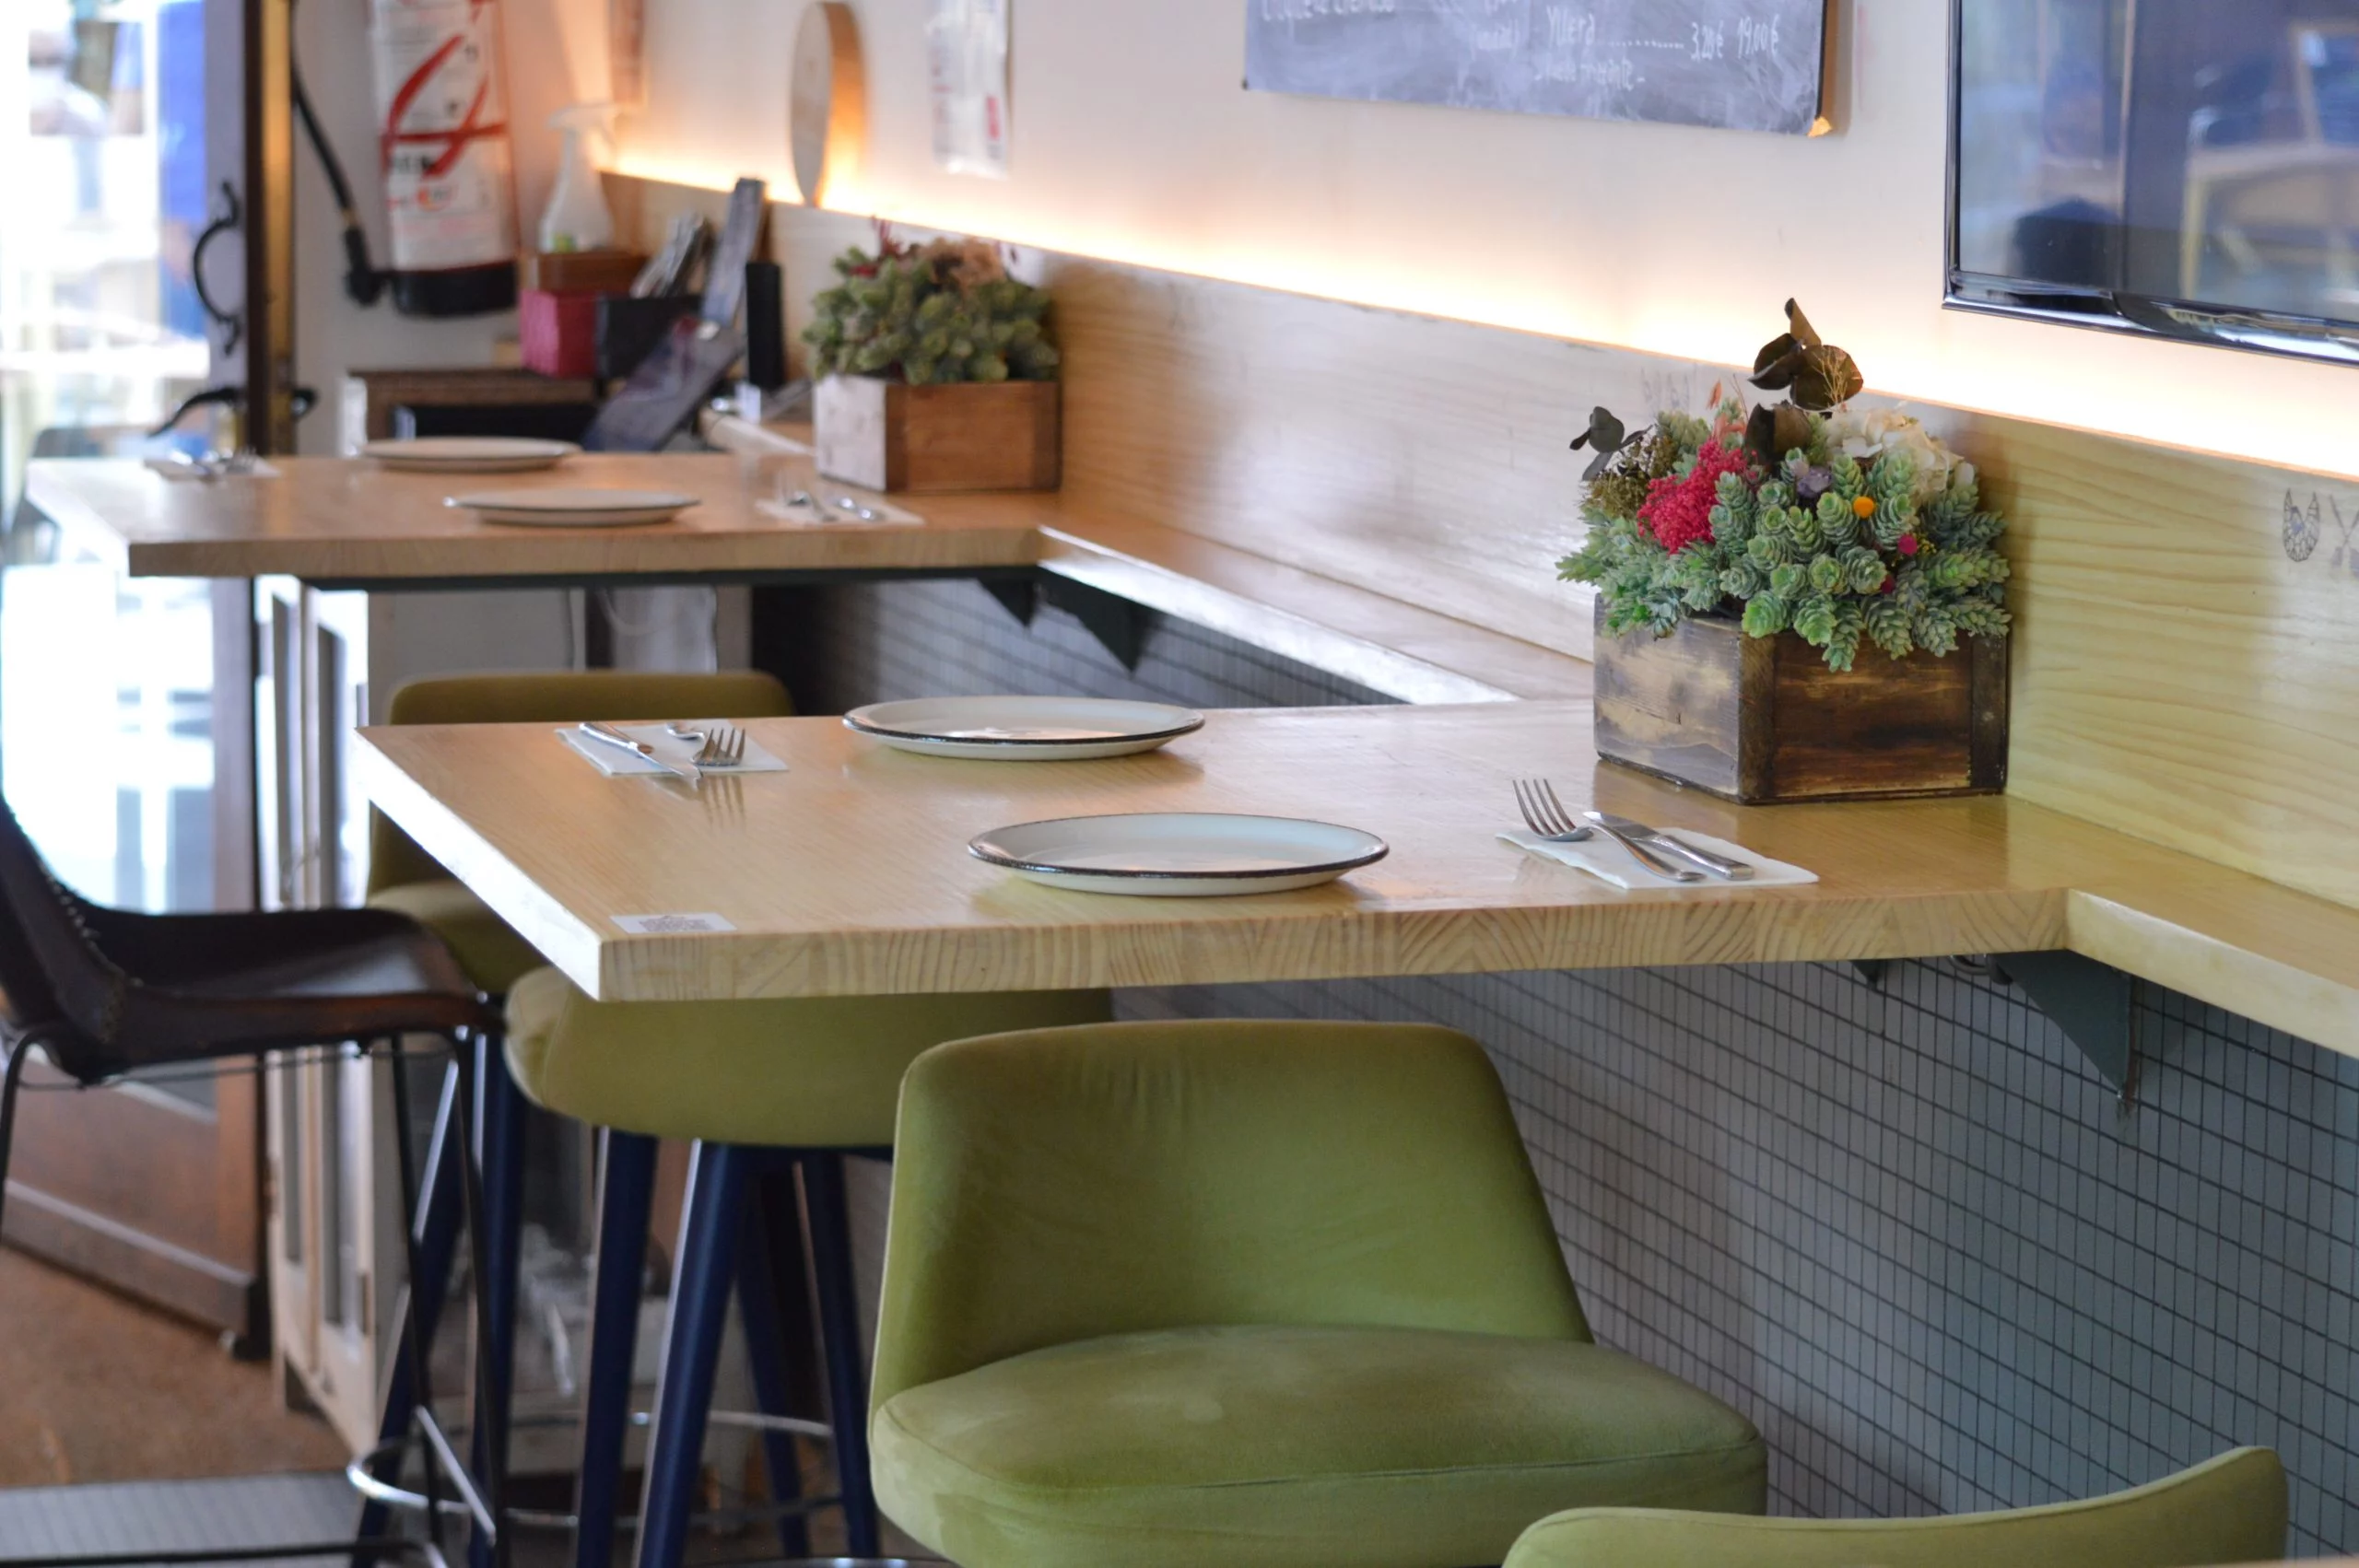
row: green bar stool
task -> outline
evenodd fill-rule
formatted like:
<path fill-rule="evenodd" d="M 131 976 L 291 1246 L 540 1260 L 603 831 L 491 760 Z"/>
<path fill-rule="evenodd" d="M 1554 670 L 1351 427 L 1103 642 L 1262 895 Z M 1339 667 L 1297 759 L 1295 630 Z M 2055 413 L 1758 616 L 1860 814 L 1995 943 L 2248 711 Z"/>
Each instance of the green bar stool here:
<path fill-rule="evenodd" d="M 2152 1484 L 2092 1500 L 2010 1511 L 1892 1520 L 1751 1519 L 1687 1512 L 1614 1507 L 1584 1508 L 1542 1520 L 1524 1533 L 1506 1560 L 1505 1568 L 2176 1568 L 2277 1561 L 2283 1554 L 2287 1520 L 2287 1490 L 2280 1459 L 2269 1449 L 2246 1446 Z"/>
<path fill-rule="evenodd" d="M 595 1002 L 552 968 L 522 977 L 509 991 L 507 1052 L 513 1079 L 534 1103 L 604 1129 L 575 1560 L 580 1568 L 610 1568 L 657 1139 L 695 1141 L 639 1516 L 640 1568 L 678 1568 L 687 1545 L 717 1358 L 733 1283 L 738 1294 L 757 1398 L 769 1418 L 783 1417 L 789 1405 L 765 1246 L 770 1230 L 757 1202 L 763 1173 L 795 1168 L 808 1223 L 833 1445 L 849 1546 L 854 1557 L 874 1557 L 879 1542 L 865 1437 L 867 1400 L 842 1177 L 847 1153 L 892 1153 L 896 1099 L 907 1064 L 938 1042 L 982 1032 L 1103 1021 L 1110 1006 L 1105 991 L 694 1002 Z M 764 1445 L 774 1495 L 793 1498 L 800 1488 L 791 1438 L 773 1427 Z M 780 1548 L 792 1558 L 808 1550 L 799 1515 L 780 1515 Z"/>
<path fill-rule="evenodd" d="M 1611 1502 L 1758 1514 L 1765 1504 L 1766 1450 L 1743 1416 L 1671 1375 L 1593 1342 L 1504 1093 L 1479 1044 L 1450 1030 L 1416 1025 L 1227 1021 L 1106 1024 L 957 1041 L 920 1057 L 902 1087 L 870 1432 L 878 1496 L 888 1515 L 929 1548 L 971 1568 L 1461 1568 L 1498 1562 L 1530 1520 L 1562 1507 Z"/>
<path fill-rule="evenodd" d="M 431 677 L 410 682 L 393 693 L 386 717 L 393 725 L 534 722 L 564 725 L 593 718 L 617 721 L 784 716 L 792 712 L 788 692 L 773 676 L 752 671 L 687 673 L 595 671 L 490 673 Z M 522 1200 L 523 1105 L 489 1035 L 478 1041 L 479 1095 L 470 1141 L 484 1169 L 487 1266 L 483 1292 L 487 1395 L 498 1421 L 476 1423 L 476 1465 L 484 1465 L 483 1433 L 504 1427 L 510 1397 Z M 406 916 L 440 936 L 477 989 L 495 1000 L 546 959 L 392 822 L 371 812 L 370 906 Z M 421 1343 L 433 1340 L 457 1234 L 456 1161 L 428 1161 L 427 1192 L 412 1227 L 420 1277 L 405 1307 L 418 1319 Z M 399 1337 L 381 1400 L 380 1445 L 366 1459 L 367 1472 L 384 1488 L 398 1483 L 416 1397 L 406 1335 Z M 453 1137 L 457 1097 L 447 1076 L 435 1133 L 439 1150 Z M 388 1505 L 374 1494 L 363 1506 L 362 1533 L 383 1529 Z M 487 1558 L 479 1544 L 473 1559 L 482 1568 Z"/>

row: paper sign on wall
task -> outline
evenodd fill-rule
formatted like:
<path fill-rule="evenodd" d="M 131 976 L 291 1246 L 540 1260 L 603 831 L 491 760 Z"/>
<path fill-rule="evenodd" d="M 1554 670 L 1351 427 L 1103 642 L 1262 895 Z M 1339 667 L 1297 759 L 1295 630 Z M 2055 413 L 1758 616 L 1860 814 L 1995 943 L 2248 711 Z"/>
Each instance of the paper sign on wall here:
<path fill-rule="evenodd" d="M 1005 179 L 1008 171 L 1008 0 L 933 0 L 927 31 L 934 155 L 937 165 L 948 170 Z"/>

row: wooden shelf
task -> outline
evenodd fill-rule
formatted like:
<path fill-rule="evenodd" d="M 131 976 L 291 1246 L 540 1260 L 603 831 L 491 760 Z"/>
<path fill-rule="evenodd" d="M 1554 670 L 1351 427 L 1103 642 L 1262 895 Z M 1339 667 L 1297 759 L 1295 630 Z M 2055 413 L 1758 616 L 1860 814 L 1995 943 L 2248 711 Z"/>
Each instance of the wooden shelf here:
<path fill-rule="evenodd" d="M 821 719 L 755 721 L 748 728 L 791 771 L 710 780 L 703 790 L 599 775 L 543 726 L 371 730 L 362 736 L 361 774 L 378 803 L 594 996 L 649 1000 L 1156 985 L 1637 965 L 1848 960 L 2070 949 L 2349 1054 L 2359 1054 L 2359 913 L 2036 806 L 2001 797 L 1746 809 L 1598 762 L 1584 702 L 1520 702 L 1441 707 L 1227 711 L 1159 754 L 1109 762 L 1026 766 L 942 761 L 889 751 Z M 1333 885 L 1283 895 L 1203 900 L 1102 897 L 1034 886 L 969 858 L 968 837 L 1020 820 L 1133 810 L 1259 811 L 1344 820 L 1386 837 L 1391 857 Z M 1511 818 L 1512 778 L 1548 775 L 1568 802 L 1731 838 L 1821 874 L 1812 886 L 1625 893 L 1496 841 Z M 716 912 L 734 931 L 658 938 L 625 936 L 614 916 Z"/>

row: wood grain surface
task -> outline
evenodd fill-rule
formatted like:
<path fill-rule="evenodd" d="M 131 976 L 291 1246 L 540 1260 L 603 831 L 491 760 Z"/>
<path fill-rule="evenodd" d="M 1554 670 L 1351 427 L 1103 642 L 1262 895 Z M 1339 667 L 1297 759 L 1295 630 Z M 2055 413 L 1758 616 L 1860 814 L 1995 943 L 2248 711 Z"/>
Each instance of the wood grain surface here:
<path fill-rule="evenodd" d="M 393 473 L 366 459 L 273 458 L 278 474 L 202 482 L 164 478 L 134 460 L 55 460 L 31 465 L 27 497 L 86 548 L 136 576 L 217 577 L 293 576 L 314 581 L 554 578 L 871 568 L 949 568 L 1029 564 L 1041 516 L 1009 498 L 982 497 L 924 510 L 923 525 L 797 526 L 758 507 L 799 488 L 841 494 L 847 486 L 819 480 L 807 459 L 725 453 L 592 454 L 535 474 L 446 475 Z M 677 491 L 701 501 L 669 523 L 630 528 L 542 528 L 483 523 L 473 512 L 443 504 L 453 494 L 572 486 L 604 486 Z"/>
<path fill-rule="evenodd" d="M 1201 732 L 1142 757 L 1050 766 L 946 761 L 893 752 L 823 719 L 756 720 L 747 727 L 791 771 L 710 780 L 704 788 L 600 775 L 543 726 L 378 729 L 363 731 L 361 777 L 375 802 L 594 996 L 622 999 L 719 998 L 1068 988 L 1653 965 L 1839 960 L 2071 947 L 2336 1048 L 2359 1053 L 2359 913 L 2002 796 L 1746 809 L 1598 762 L 1586 703 L 1515 703 L 1456 707 L 1219 711 Z M 1041 887 L 973 860 L 964 847 L 976 833 L 1026 820 L 1139 810 L 1239 811 L 1340 820 L 1386 837 L 1391 857 L 1329 886 L 1273 895 L 1182 901 L 1097 895 Z M 1495 841 L 1512 821 L 1510 779 L 1550 776 L 1567 802 L 1718 835 L 1819 872 L 1817 885 L 1626 893 Z M 734 931 L 661 937 L 626 936 L 616 915 L 717 913 Z"/>
<path fill-rule="evenodd" d="M 1065 351 L 1064 519 L 1080 532 L 1114 521 L 1147 521 L 1583 660 L 1592 652 L 1589 591 L 1555 581 L 1550 564 L 1578 540 L 1580 456 L 1565 445 L 1600 403 L 1637 425 L 1663 407 L 1696 409 L 1739 380 L 1733 369 L 1285 294 L 1073 256 L 1031 254 Z M 2011 792 L 2339 902 L 2359 906 L 2359 485 L 2231 458 L 1935 405 L 1910 406 L 1981 468 L 1987 495 L 2008 514 L 2013 609 Z M 836 251 L 873 239 L 868 222 L 851 216 L 783 207 L 774 215 L 798 328 Z M 618 209 L 661 215 L 721 199 L 706 193 L 618 180 Z M 1822 305 L 1819 324 L 1842 342 L 1839 308 Z"/>

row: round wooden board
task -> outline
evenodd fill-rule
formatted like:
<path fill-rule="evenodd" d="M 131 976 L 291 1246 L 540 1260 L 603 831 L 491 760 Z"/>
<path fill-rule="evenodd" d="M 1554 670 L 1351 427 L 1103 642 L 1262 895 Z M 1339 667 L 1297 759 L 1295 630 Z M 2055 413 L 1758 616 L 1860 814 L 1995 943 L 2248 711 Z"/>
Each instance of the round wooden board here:
<path fill-rule="evenodd" d="M 851 6 L 837 0 L 818 0 L 804 9 L 797 32 L 791 81 L 791 144 L 795 179 L 805 205 L 822 205 L 829 188 L 855 166 L 864 129 L 864 106 L 857 28 Z"/>

